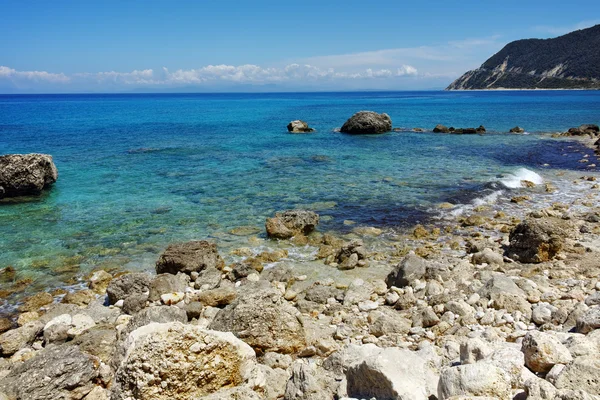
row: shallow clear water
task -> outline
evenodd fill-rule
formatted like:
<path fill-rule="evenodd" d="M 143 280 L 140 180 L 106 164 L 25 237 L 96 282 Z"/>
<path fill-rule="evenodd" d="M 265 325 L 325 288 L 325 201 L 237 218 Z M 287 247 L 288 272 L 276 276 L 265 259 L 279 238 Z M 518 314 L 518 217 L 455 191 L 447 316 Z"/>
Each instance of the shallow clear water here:
<path fill-rule="evenodd" d="M 428 219 L 435 205 L 445 200 L 468 202 L 491 182 L 524 166 L 542 174 L 554 168 L 591 169 L 577 162 L 589 150 L 536 133 L 562 131 L 582 123 L 600 123 L 600 92 L 403 92 L 393 93 L 108 95 L 0 96 L 0 153 L 51 153 L 59 170 L 59 180 L 51 191 L 36 201 L 0 205 L 0 268 L 11 265 L 17 268 L 19 278 L 28 277 L 41 286 L 58 286 L 97 266 L 151 269 L 158 253 L 171 241 L 214 237 L 224 249 L 246 243 L 246 238 L 227 233 L 238 226 L 253 226 L 261 236 L 265 218 L 278 210 L 296 207 L 310 207 L 326 217 L 320 230 L 343 230 L 345 218 L 370 226 L 401 226 Z M 456 136 L 428 133 L 396 132 L 375 136 L 350 136 L 334 132 L 354 112 L 365 109 L 389 113 L 396 127 L 431 129 L 437 122 L 456 127 L 483 126 L 497 134 Z M 303 135 L 287 134 L 286 125 L 292 119 L 305 119 L 318 133 Z M 499 134 L 516 125 L 524 127 L 531 135 Z"/>

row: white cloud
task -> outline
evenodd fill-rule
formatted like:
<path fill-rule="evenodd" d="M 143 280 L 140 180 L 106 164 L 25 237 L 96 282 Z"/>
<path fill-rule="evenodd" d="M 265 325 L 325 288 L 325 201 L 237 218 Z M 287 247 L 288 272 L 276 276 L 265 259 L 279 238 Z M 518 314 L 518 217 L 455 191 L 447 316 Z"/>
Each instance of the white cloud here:
<path fill-rule="evenodd" d="M 45 71 L 18 71 L 14 69 L 4 66 L 0 66 L 0 79 L 19 80 L 35 81 L 58 82 L 68 82 L 69 78 L 62 73 L 58 74 L 54 73 L 50 73 Z"/>
<path fill-rule="evenodd" d="M 533 27 L 533 30 L 539 32 L 557 36 L 562 35 L 574 31 L 584 29 L 600 24 L 600 19 L 593 20 L 582 21 L 574 25 L 568 26 L 554 26 L 542 25 Z"/>
<path fill-rule="evenodd" d="M 154 71 L 150 68 L 145 70 L 135 70 L 131 72 L 117 72 L 113 71 L 93 73 L 79 73 L 73 74 L 73 77 L 79 80 L 86 81 L 93 81 L 99 83 L 106 83 L 110 82 L 115 83 L 120 83 L 128 85 L 133 84 L 156 84 L 160 82 L 154 79 Z"/>

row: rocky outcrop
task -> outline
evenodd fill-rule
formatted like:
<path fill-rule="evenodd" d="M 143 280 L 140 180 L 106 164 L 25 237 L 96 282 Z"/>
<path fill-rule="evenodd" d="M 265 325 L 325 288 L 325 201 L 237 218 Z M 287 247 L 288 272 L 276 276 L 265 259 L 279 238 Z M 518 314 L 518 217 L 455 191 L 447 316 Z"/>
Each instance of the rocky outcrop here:
<path fill-rule="evenodd" d="M 389 132 L 392 130 L 392 122 L 390 117 L 384 113 L 380 114 L 370 111 L 360 111 L 355 114 L 345 122 L 340 131 L 344 133 L 355 134 L 377 134 Z"/>
<path fill-rule="evenodd" d="M 295 120 L 290 122 L 287 126 L 287 130 L 292 133 L 307 133 L 314 132 L 314 129 L 309 127 L 307 122 L 300 120 Z"/>
<path fill-rule="evenodd" d="M 288 239 L 300 234 L 306 235 L 313 231 L 319 223 L 319 215 L 314 212 L 305 210 L 288 210 L 283 212 L 279 212 L 273 217 L 267 219 L 265 224 L 267 235 L 272 238 L 281 239 Z"/>
<path fill-rule="evenodd" d="M 337 252 L 335 256 L 335 261 L 338 265 L 338 269 L 345 270 L 353 269 L 356 267 L 368 267 L 367 252 L 362 240 L 354 240 L 343 245 Z"/>
<path fill-rule="evenodd" d="M 584 124 L 577 127 L 571 128 L 566 132 L 561 135 L 564 136 L 582 136 L 587 135 L 593 137 L 591 138 L 597 137 L 600 133 L 600 126 L 593 124 Z"/>
<path fill-rule="evenodd" d="M 201 397 L 216 392 L 221 389 L 239 385 L 247 381 L 255 362 L 255 353 L 249 346 L 230 333 L 205 330 L 197 326 L 174 322 L 161 324 L 154 323 L 141 327 L 130 333 L 123 346 L 126 355 L 118 367 L 115 378 L 115 385 L 112 391 L 113 399 L 122 399 L 133 398 L 141 400 L 181 400 Z"/>
<path fill-rule="evenodd" d="M 224 266 L 224 262 L 218 252 L 216 244 L 206 241 L 192 241 L 188 242 L 170 244 L 161 255 L 156 263 L 156 270 L 157 274 L 167 273 L 174 274 L 181 272 L 188 274 L 195 272 L 200 272 L 204 270 L 213 268 L 220 269 Z"/>
<path fill-rule="evenodd" d="M 0 199 L 6 197 L 12 197 L 41 194 L 43 190 L 55 183 L 58 177 L 58 173 L 51 156 L 43 154 L 34 154 L 21 155 L 16 154 L 0 156 Z"/>
<path fill-rule="evenodd" d="M 433 133 L 439 133 L 462 134 L 482 134 L 487 132 L 485 128 L 482 124 L 477 128 L 461 128 L 447 127 L 443 125 L 439 124 L 433 128 Z"/>
<path fill-rule="evenodd" d="M 516 226 L 511 232 L 509 237 L 510 243 L 507 250 L 508 257 L 524 263 L 538 263 L 551 260 L 565 247 L 565 239 L 572 236 L 572 228 L 568 222 L 557 218 L 549 218 L 532 218 L 525 221 Z"/>
<path fill-rule="evenodd" d="M 525 131 L 524 129 L 518 126 L 515 126 L 509 130 L 509 133 L 524 133 Z"/>

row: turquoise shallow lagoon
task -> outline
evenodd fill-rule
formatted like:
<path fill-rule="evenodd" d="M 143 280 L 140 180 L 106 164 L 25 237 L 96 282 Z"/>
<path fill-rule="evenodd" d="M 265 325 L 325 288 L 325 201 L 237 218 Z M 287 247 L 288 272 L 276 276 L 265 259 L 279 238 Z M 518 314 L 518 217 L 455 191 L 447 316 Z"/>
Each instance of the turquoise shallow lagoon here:
<path fill-rule="evenodd" d="M 159 252 L 171 241 L 214 238 L 224 250 L 247 242 L 246 238 L 229 233 L 238 226 L 262 236 L 265 218 L 278 210 L 296 207 L 312 208 L 325 217 L 320 229 L 342 231 L 349 228 L 342 221 L 350 219 L 361 225 L 381 227 L 402 227 L 426 220 L 438 211 L 436 205 L 443 201 L 468 202 L 492 189 L 489 184 L 524 167 L 543 175 L 557 169 L 596 170 L 578 162 L 588 150 L 566 141 L 552 139 L 542 133 L 562 131 L 581 123 L 600 123 L 600 92 L 559 91 L 555 92 L 408 92 L 386 93 L 92 95 L 0 96 L 0 153 L 51 153 L 59 170 L 59 180 L 51 191 L 35 201 L 0 204 L 0 267 L 15 266 L 18 278 L 31 278 L 37 288 L 70 284 L 95 267 L 151 269 Z M 437 123 L 458 127 L 475 127 L 483 124 L 491 134 L 458 136 L 404 131 L 375 136 L 349 136 L 333 131 L 359 109 L 389 113 L 396 128 L 433 128 Z M 286 124 L 293 119 L 305 119 L 318 132 L 304 135 L 287 134 Z M 506 135 L 515 124 L 524 127 L 530 135 Z"/>

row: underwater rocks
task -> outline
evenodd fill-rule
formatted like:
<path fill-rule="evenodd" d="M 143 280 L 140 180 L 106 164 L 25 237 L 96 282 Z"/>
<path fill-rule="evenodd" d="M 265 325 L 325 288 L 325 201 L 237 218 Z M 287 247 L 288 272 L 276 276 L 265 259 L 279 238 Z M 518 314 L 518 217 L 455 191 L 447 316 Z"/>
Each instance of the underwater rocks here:
<path fill-rule="evenodd" d="M 156 270 L 157 274 L 167 273 L 174 274 L 181 272 L 188 274 L 214 268 L 221 269 L 225 265 L 217 250 L 216 244 L 206 241 L 189 241 L 191 242 L 176 243 L 169 245 L 161 255 L 156 263 Z"/>
<path fill-rule="evenodd" d="M 56 167 L 50 155 L 33 153 L 24 155 L 15 154 L 0 156 L 0 199 L 3 198 L 41 194 L 44 189 L 46 189 L 56 182 L 58 175 Z"/>
<path fill-rule="evenodd" d="M 319 215 L 312 211 L 302 210 L 289 210 L 276 213 L 275 217 L 268 218 L 265 225 L 267 234 L 270 238 L 281 239 L 288 239 L 300 234 L 306 235 L 313 231 L 319 223 Z"/>
<path fill-rule="evenodd" d="M 390 116 L 384 113 L 380 114 L 370 111 L 360 111 L 355 114 L 345 122 L 340 131 L 340 132 L 352 134 L 377 134 L 389 132 L 392 130 L 392 122 Z"/>
<path fill-rule="evenodd" d="M 309 127 L 307 122 L 300 120 L 295 120 L 290 122 L 287 126 L 287 130 L 292 133 L 307 133 L 314 132 L 314 129 Z"/>

